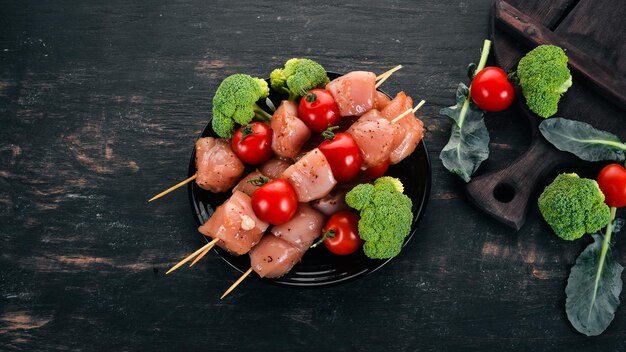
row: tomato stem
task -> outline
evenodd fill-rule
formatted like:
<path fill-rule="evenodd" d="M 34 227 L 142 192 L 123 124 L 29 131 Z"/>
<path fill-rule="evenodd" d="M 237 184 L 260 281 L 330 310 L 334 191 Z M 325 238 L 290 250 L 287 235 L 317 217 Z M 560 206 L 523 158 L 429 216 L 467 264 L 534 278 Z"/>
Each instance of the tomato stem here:
<path fill-rule="evenodd" d="M 311 103 L 315 102 L 317 99 L 317 95 L 313 92 L 308 92 L 305 96 L 306 102 Z"/>
<path fill-rule="evenodd" d="M 240 140 L 239 140 L 237 144 L 239 144 L 247 137 L 251 135 L 258 134 L 258 133 L 253 131 L 253 129 L 252 129 L 255 125 L 254 123 L 250 123 L 243 126 L 242 126 L 241 130 L 242 136 Z"/>
<path fill-rule="evenodd" d="M 331 140 L 334 139 L 335 135 L 335 134 L 333 131 L 339 128 L 339 126 L 332 126 L 328 125 L 330 126 L 322 133 L 322 137 L 327 140 Z"/>
<path fill-rule="evenodd" d="M 269 182 L 269 178 L 264 176 L 262 176 L 246 181 L 254 186 L 258 187 L 262 186 L 268 182 Z"/>
<path fill-rule="evenodd" d="M 310 246 L 310 248 L 313 248 L 317 246 L 323 242 L 325 240 L 329 238 L 334 238 L 336 234 L 335 230 L 334 229 L 330 229 L 326 231 L 325 231 L 323 236 L 320 239 Z"/>

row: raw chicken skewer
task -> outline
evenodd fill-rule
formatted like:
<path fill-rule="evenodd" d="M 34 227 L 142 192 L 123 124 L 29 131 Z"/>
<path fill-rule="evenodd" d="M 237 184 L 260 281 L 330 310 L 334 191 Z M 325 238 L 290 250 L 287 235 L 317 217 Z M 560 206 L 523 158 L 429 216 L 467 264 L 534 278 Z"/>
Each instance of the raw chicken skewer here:
<path fill-rule="evenodd" d="M 260 177 L 268 177 L 257 171 L 252 171 L 249 175 L 245 177 L 234 187 L 232 192 L 233 194 L 237 191 L 241 191 L 251 197 L 253 192 L 261 186 L 256 185 L 256 186 L 251 183 L 250 184 L 250 180 L 256 179 Z M 207 248 L 196 257 L 189 267 L 193 266 L 207 254 L 213 246 Z"/>
<path fill-rule="evenodd" d="M 413 112 L 404 118 L 400 119 L 393 123 L 395 130 L 393 134 L 392 151 L 389 157 L 390 164 L 397 164 L 407 157 L 412 154 L 423 137 L 424 131 L 424 124 Z M 407 109 L 413 107 L 413 100 L 403 92 L 399 92 L 393 99 L 384 105 L 380 111 L 385 118 L 390 122 Z M 423 105 L 420 102 L 419 106 Z"/>
<path fill-rule="evenodd" d="M 338 108 L 340 117 L 361 116 L 378 106 L 378 98 L 380 94 L 376 89 L 396 71 L 401 67 L 400 65 L 395 68 L 377 77 L 373 72 L 367 71 L 352 71 L 334 79 L 327 84 L 325 88 L 333 97 Z"/>
<path fill-rule="evenodd" d="M 325 220 L 325 215 L 305 203 L 301 203 L 294 217 L 287 223 L 273 227 L 270 234 L 265 235 L 261 241 L 249 251 L 251 267 L 225 291 L 221 298 L 222 299 L 227 295 L 248 276 L 253 270 L 261 277 L 278 278 L 289 272 L 299 261 L 315 240 L 321 233 Z"/>
<path fill-rule="evenodd" d="M 220 206 L 215 211 L 211 217 L 207 222 L 198 228 L 199 232 L 208 237 L 212 238 L 211 242 L 196 251 L 184 259 L 167 272 L 168 274 L 181 266 L 187 262 L 195 258 L 190 266 L 192 266 L 200 260 L 216 244 L 235 255 L 241 255 L 246 253 L 259 242 L 269 224 L 257 218 L 252 209 L 250 196 L 243 192 L 234 189 L 233 195 Z"/>
<path fill-rule="evenodd" d="M 346 133 L 352 136 L 359 149 L 363 162 L 365 168 L 373 167 L 379 165 L 387 160 L 398 145 L 394 144 L 396 136 L 401 137 L 403 132 L 400 125 L 401 119 L 417 110 L 422 105 L 419 105 L 415 108 L 410 108 L 401 110 L 390 116 L 384 114 L 380 111 L 376 109 L 372 109 L 365 113 L 346 130 Z"/>
<path fill-rule="evenodd" d="M 208 253 L 220 239 L 218 236 L 209 243 L 187 257 L 170 269 L 166 274 L 168 274 L 181 266 L 193 258 L 193 262 L 188 266 L 191 267 L 194 265 Z M 258 171 L 253 171 L 247 176 L 242 179 L 233 189 L 232 193 L 234 194 L 238 191 L 242 192 L 249 196 L 258 188 L 249 183 L 248 181 L 254 178 L 261 176 L 265 176 Z"/>
<path fill-rule="evenodd" d="M 292 159 L 297 156 L 301 149 L 310 138 L 312 133 L 306 125 L 298 116 L 298 104 L 292 101 L 285 100 L 281 102 L 278 108 L 274 113 L 270 122 L 270 127 L 272 131 L 272 137 L 271 148 L 275 155 L 283 158 Z"/>
<path fill-rule="evenodd" d="M 413 108 L 412 109 L 408 109 L 398 116 L 391 121 L 391 123 L 395 123 L 406 116 L 410 113 L 414 113 L 422 107 L 426 102 L 425 100 L 421 100 L 420 103 Z"/>
<path fill-rule="evenodd" d="M 151 198 L 148 202 L 155 200 L 176 189 L 194 180 L 203 189 L 217 193 L 226 191 L 233 186 L 243 173 L 245 166 L 232 150 L 228 140 L 221 138 L 206 137 L 201 138 L 196 141 L 196 174 Z"/>
<path fill-rule="evenodd" d="M 265 273 L 259 271 L 259 267 L 263 268 L 264 264 L 272 265 L 275 262 L 287 263 L 287 267 L 279 273 L 281 275 L 271 275 L 268 277 L 279 277 L 287 273 L 301 258 L 304 254 L 304 252 L 291 245 L 286 241 L 268 233 L 257 246 L 250 251 L 251 267 L 224 292 L 220 299 L 222 299 L 237 287 L 252 271 L 256 271 L 262 277 L 266 277 Z M 319 237 L 319 232 L 314 236 Z M 266 252 L 270 254 L 261 254 Z"/>

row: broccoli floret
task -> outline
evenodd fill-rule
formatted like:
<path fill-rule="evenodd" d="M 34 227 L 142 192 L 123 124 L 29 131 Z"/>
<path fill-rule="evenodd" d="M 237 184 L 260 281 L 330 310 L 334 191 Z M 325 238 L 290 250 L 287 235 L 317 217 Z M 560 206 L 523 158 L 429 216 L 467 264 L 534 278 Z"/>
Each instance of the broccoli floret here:
<path fill-rule="evenodd" d="M 288 94 L 290 100 L 294 100 L 303 95 L 308 91 L 315 88 L 324 88 L 330 81 L 324 68 L 319 64 L 309 59 L 292 58 L 286 62 L 283 69 L 276 69 L 270 73 L 270 78 L 271 86 L 275 91 Z"/>
<path fill-rule="evenodd" d="M 361 210 L 369 203 L 375 192 L 375 187 L 370 184 L 361 184 L 354 187 L 351 191 L 346 194 L 345 199 L 346 203 L 351 207 L 357 210 Z"/>
<path fill-rule="evenodd" d="M 383 189 L 388 190 L 392 192 L 394 191 L 402 193 L 404 192 L 404 187 L 400 180 L 396 178 L 388 176 L 384 176 L 375 180 L 375 184 L 378 189 Z"/>
<path fill-rule="evenodd" d="M 568 59 L 563 50 L 557 46 L 551 45 L 540 45 L 528 53 L 520 60 L 517 70 L 517 76 L 528 106 L 530 110 L 542 117 L 546 118 L 554 115 L 557 111 L 557 106 L 562 94 L 565 93 L 572 84 L 572 77 L 567 66 Z"/>
<path fill-rule="evenodd" d="M 213 99 L 213 110 L 212 127 L 216 134 L 224 138 L 231 138 L 235 130 L 237 124 L 244 125 L 250 122 L 255 118 L 261 121 L 267 121 L 272 117 L 255 103 L 260 99 L 264 98 L 269 95 L 269 88 L 267 82 L 262 79 L 243 74 L 235 74 L 224 79 L 218 88 Z"/>
<path fill-rule="evenodd" d="M 604 202 L 604 196 L 595 180 L 581 178 L 575 173 L 559 175 L 552 183 L 545 188 L 538 201 L 539 209 L 544 218 L 558 236 L 566 240 L 573 240 L 581 237 L 586 233 L 592 233 L 601 229 L 610 222 L 610 209 Z"/>
<path fill-rule="evenodd" d="M 402 248 L 403 241 L 385 241 L 381 240 L 379 241 L 367 241 L 363 246 L 364 251 L 370 258 L 377 259 L 382 259 L 391 258 L 397 256 L 400 252 Z"/>
<path fill-rule="evenodd" d="M 403 188 L 402 183 L 397 179 L 390 177 L 381 177 L 372 184 L 362 184 L 355 187 L 346 194 L 346 203 L 351 207 L 360 211 L 360 219 L 358 225 L 359 236 L 366 241 L 363 248 L 365 253 L 368 257 L 378 259 L 391 258 L 399 253 L 405 238 L 410 232 L 413 217 L 411 199 L 401 192 Z"/>

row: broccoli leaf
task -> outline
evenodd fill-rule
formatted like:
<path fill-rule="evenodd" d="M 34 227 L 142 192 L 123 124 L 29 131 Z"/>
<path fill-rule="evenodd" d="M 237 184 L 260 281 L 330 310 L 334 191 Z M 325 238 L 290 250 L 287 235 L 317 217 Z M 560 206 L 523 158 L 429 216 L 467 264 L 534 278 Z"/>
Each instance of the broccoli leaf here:
<path fill-rule="evenodd" d="M 539 126 L 539 130 L 545 138 L 559 150 L 566 151 L 574 154 L 581 159 L 588 161 L 598 161 L 605 160 L 624 161 L 626 148 L 626 144 L 622 143 L 616 135 L 608 132 L 596 129 L 587 123 L 561 118 L 551 118 L 541 122 Z"/>
<path fill-rule="evenodd" d="M 610 248 L 610 244 L 606 243 L 607 251 L 604 264 L 596 286 L 596 277 L 599 266 L 599 260 L 603 244 L 603 236 L 599 233 L 593 235 L 594 241 L 580 254 L 571 270 L 566 289 L 566 311 L 569 320 L 576 330 L 588 336 L 595 336 L 601 334 L 613 320 L 615 312 L 620 302 L 619 295 L 622 289 L 621 274 L 624 268 L 614 259 Z"/>
<path fill-rule="evenodd" d="M 487 159 L 489 155 L 488 145 L 490 140 L 488 132 L 483 117 L 483 111 L 479 109 L 472 103 L 468 97 L 469 92 L 468 87 L 460 82 L 456 94 L 457 105 L 441 109 L 440 114 L 450 117 L 453 121 L 452 129 L 450 138 L 448 142 L 441 152 L 440 157 L 445 168 L 458 175 L 467 182 L 471 181 L 471 177 L 483 161 Z"/>

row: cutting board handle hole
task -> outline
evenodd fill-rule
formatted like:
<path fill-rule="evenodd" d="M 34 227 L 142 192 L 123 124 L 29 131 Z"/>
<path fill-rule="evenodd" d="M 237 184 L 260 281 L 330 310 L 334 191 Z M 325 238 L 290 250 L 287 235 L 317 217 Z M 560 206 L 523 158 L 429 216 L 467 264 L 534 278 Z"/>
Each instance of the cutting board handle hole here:
<path fill-rule="evenodd" d="M 508 183 L 500 183 L 494 188 L 493 193 L 493 195 L 496 200 L 502 203 L 508 203 L 512 200 L 514 199 L 516 193 L 514 187 Z"/>

